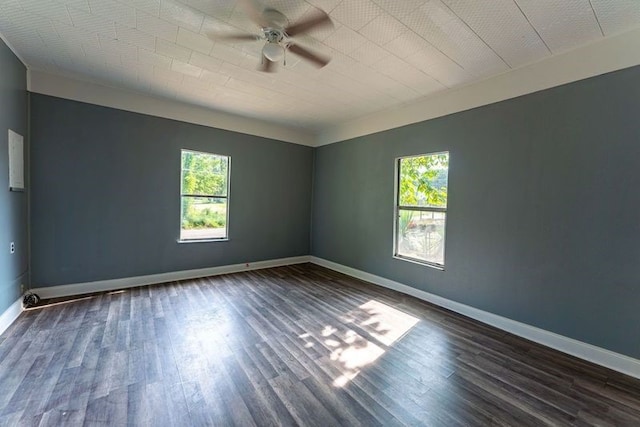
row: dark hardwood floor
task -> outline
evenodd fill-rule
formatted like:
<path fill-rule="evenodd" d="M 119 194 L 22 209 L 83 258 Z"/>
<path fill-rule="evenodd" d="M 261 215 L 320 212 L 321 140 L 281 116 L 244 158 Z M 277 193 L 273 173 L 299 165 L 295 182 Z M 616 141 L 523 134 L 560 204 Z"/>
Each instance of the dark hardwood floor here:
<path fill-rule="evenodd" d="M 640 381 L 587 363 L 414 299 L 310 264 L 305 264 L 138 288 L 86 296 L 69 301 L 50 301 L 48 306 L 26 311 L 0 338 L 0 425 L 222 425 L 316 425 L 320 426 L 431 425 L 640 425 Z"/>

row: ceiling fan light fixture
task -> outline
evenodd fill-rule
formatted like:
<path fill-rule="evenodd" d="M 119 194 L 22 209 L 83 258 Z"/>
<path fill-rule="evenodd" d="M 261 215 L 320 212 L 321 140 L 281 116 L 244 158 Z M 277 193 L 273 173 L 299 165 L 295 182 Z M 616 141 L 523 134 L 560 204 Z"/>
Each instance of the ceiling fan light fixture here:
<path fill-rule="evenodd" d="M 284 47 L 279 44 L 275 42 L 267 42 L 263 48 L 262 52 L 265 57 L 269 60 L 273 62 L 277 62 L 283 59 L 284 55 Z"/>

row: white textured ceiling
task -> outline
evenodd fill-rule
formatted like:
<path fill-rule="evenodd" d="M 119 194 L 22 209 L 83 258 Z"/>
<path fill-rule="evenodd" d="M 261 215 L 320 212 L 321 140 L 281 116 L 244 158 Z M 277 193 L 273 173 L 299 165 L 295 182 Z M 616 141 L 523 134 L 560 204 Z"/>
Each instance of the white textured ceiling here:
<path fill-rule="evenodd" d="M 282 11 L 293 24 L 318 7 L 328 13 L 334 21 L 334 28 L 317 30 L 295 40 L 301 44 L 334 58 L 325 68 L 317 69 L 293 55 L 287 55 L 287 64 L 275 74 L 256 72 L 263 42 L 231 43 L 211 40 L 204 35 L 211 32 L 248 31 L 258 34 L 259 30 L 234 0 L 0 0 L 0 32 L 31 69 L 69 76 L 241 115 L 316 131 L 326 126 L 379 111 L 401 107 L 430 95 L 489 77 L 636 27 L 640 25 L 640 0 L 271 0 L 261 4 Z"/>

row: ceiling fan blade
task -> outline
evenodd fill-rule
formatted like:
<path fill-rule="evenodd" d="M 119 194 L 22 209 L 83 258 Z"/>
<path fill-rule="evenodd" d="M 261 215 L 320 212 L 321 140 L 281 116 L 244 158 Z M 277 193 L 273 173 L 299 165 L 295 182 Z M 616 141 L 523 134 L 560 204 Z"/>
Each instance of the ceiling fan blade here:
<path fill-rule="evenodd" d="M 308 31 L 314 28 L 329 25 L 333 25 L 331 18 L 322 10 L 318 9 L 317 11 L 313 13 L 310 17 L 286 28 L 285 33 L 291 37 Z"/>
<path fill-rule="evenodd" d="M 260 39 L 260 36 L 254 34 L 246 33 L 208 33 L 207 35 L 210 40 L 217 41 L 221 40 L 226 41 L 256 41 Z"/>
<path fill-rule="evenodd" d="M 320 69 L 330 62 L 330 58 L 313 52 L 296 44 L 291 44 L 288 49 L 293 53 L 311 62 Z"/>
<path fill-rule="evenodd" d="M 252 0 L 237 0 L 237 2 L 242 8 L 252 21 L 254 22 L 262 28 L 269 27 L 269 22 L 265 18 L 263 14 L 264 10 L 256 1 Z"/>
<path fill-rule="evenodd" d="M 277 65 L 277 64 L 269 60 L 265 57 L 263 55 L 261 64 L 259 64 L 258 69 L 258 71 L 269 73 L 272 73 L 276 71 Z"/>

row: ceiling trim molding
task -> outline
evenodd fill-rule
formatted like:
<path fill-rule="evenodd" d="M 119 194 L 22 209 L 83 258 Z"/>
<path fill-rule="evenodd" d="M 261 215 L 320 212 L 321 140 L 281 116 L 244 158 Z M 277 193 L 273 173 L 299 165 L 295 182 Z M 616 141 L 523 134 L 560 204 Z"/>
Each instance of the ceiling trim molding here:
<path fill-rule="evenodd" d="M 471 109 L 528 94 L 640 64 L 640 28 L 575 49 L 467 86 L 442 92 L 408 105 L 375 113 L 325 129 L 317 135 L 316 146 L 320 146 L 371 134 Z"/>
<path fill-rule="evenodd" d="M 244 117 L 170 100 L 158 98 L 134 92 L 73 79 L 33 69 L 27 69 L 27 89 L 31 92 L 133 112 L 221 129 L 308 146 L 315 146 L 315 139 L 312 133 L 256 119 Z"/>

